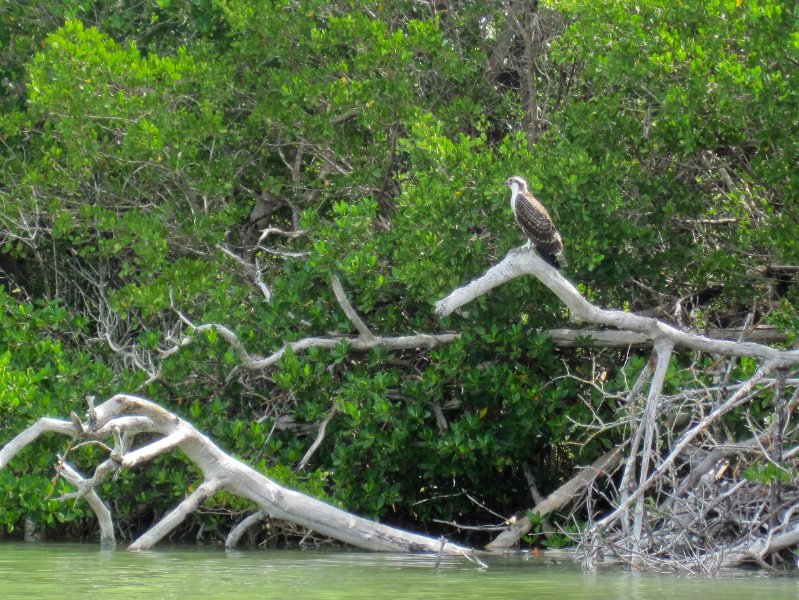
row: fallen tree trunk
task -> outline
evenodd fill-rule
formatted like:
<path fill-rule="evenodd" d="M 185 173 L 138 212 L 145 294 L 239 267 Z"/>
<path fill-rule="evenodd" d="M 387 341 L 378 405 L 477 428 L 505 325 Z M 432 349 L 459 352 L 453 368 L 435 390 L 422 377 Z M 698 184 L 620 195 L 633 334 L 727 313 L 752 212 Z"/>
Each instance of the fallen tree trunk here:
<path fill-rule="evenodd" d="M 43 434 L 50 432 L 68 436 L 78 440 L 113 440 L 114 445 L 109 457 L 97 466 L 92 477 L 84 478 L 61 461 L 60 474 L 78 487 L 77 492 L 67 495 L 63 499 L 86 496 L 103 524 L 104 544 L 108 546 L 113 543 L 113 529 L 109 540 L 108 533 L 111 516 L 96 494 L 99 484 L 116 470 L 136 467 L 174 448 L 179 448 L 203 472 L 204 480 L 188 497 L 128 547 L 132 550 L 143 550 L 156 544 L 215 493 L 223 490 L 251 501 L 270 517 L 285 520 L 359 548 L 373 551 L 442 553 L 476 559 L 472 549 L 398 529 L 354 515 L 314 498 L 282 486 L 226 453 L 188 422 L 151 401 L 131 395 L 118 394 L 90 411 L 86 424 L 74 414 L 71 421 L 43 418 L 8 442 L 0 451 L 0 469 L 4 469 L 16 454 Z M 156 440 L 135 448 L 131 445 L 136 435 L 157 434 Z"/>

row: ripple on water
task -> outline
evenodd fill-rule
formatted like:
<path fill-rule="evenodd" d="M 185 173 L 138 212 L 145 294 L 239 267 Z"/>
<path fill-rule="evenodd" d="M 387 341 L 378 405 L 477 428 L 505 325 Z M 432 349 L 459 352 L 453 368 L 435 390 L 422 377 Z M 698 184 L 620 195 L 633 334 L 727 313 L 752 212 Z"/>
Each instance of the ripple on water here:
<path fill-rule="evenodd" d="M 145 552 L 102 552 L 90 545 L 1 543 L 0 548 L 0 599 L 5 600 L 70 599 L 74 598 L 146 600 L 220 598 L 302 600 L 306 598 L 356 600 L 362 598 L 423 599 L 427 598 L 492 599 L 581 600 L 585 599 L 642 600 L 667 598 L 674 599 L 730 600 L 799 598 L 799 579 L 758 577 L 754 572 L 735 571 L 713 580 L 612 571 L 585 573 L 567 562 L 555 565 L 539 559 L 525 560 L 524 555 L 488 556 L 489 569 L 481 570 L 462 558 L 443 556 L 437 572 L 435 556 L 331 551 L 229 551 L 218 548 L 167 547 Z"/>

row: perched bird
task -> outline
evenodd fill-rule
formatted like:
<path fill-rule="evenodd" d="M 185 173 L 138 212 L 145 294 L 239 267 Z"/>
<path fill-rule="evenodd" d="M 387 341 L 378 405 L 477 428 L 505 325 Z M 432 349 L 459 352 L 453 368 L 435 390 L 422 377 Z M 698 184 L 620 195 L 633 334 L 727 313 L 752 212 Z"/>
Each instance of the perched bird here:
<path fill-rule="evenodd" d="M 551 218 L 544 206 L 535 198 L 528 188 L 527 182 L 521 177 L 515 176 L 509 178 L 505 183 L 511 190 L 510 204 L 516 220 L 518 224 L 529 239 L 529 243 L 533 245 L 544 260 L 559 269 L 560 265 L 556 257 L 562 253 L 563 246 L 560 234 L 556 230 Z"/>

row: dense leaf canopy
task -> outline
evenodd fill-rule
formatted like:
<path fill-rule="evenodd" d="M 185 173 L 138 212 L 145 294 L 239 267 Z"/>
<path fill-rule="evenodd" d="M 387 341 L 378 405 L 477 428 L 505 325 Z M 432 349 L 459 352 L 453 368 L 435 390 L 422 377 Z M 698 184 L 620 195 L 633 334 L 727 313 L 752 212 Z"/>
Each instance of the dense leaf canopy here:
<path fill-rule="evenodd" d="M 434 519 L 471 523 L 495 521 L 479 504 L 506 516 L 531 504 L 527 470 L 543 492 L 617 440 L 614 430 L 589 439 L 579 427 L 599 404 L 592 378 L 621 387 L 646 359 L 632 355 L 623 369 L 603 367 L 603 355 L 553 348 L 545 330 L 569 322 L 563 306 L 535 281 L 515 281 L 440 323 L 431 305 L 521 243 L 502 183 L 511 175 L 524 175 L 564 235 L 567 276 L 598 304 L 637 311 L 687 302 L 694 327 L 742 325 L 746 313 L 795 333 L 799 327 L 794 280 L 799 262 L 799 109 L 797 13 L 793 3 L 770 0 L 554 0 L 545 3 L 459 2 L 441 3 L 206 0 L 43 1 L 6 3 L 0 41 L 0 443 L 40 416 L 84 411 L 86 396 L 136 391 L 183 413 L 222 445 L 277 479 L 371 517 L 436 530 Z M 290 353 L 269 369 L 247 370 L 235 348 L 215 333 L 197 335 L 177 352 L 163 354 L 191 332 L 186 322 L 226 324 L 252 355 L 267 355 L 302 337 L 354 333 L 330 288 L 336 274 L 365 323 L 382 336 L 457 330 L 459 341 L 433 350 L 356 354 L 346 347 Z M 66 484 L 50 482 L 52 455 L 28 452 L 0 474 L 0 524 L 11 531 L 25 513 L 44 522 L 81 522 L 83 508 L 52 501 Z M 168 457 L 150 471 L 126 475 L 103 491 L 124 526 L 143 527 L 190 488 L 194 475 Z M 321 447 L 303 471 L 294 471 L 330 410 L 336 410 Z M 219 512 L 245 510 L 237 501 L 217 497 Z M 207 514 L 206 529 L 213 532 L 220 514 Z M 83 448 L 87 462 L 99 450 Z"/>

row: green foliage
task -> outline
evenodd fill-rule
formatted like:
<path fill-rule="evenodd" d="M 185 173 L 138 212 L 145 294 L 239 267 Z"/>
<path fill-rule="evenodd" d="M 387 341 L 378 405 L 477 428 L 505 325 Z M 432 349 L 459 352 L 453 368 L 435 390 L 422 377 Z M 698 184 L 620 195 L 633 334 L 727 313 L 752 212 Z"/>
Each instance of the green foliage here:
<path fill-rule="evenodd" d="M 497 289 L 442 324 L 433 316 L 432 303 L 479 273 L 524 239 L 512 219 L 503 182 L 512 174 L 524 175 L 553 216 L 566 242 L 567 274 L 593 302 L 637 311 L 721 284 L 724 292 L 695 316 L 704 325 L 732 322 L 741 306 L 769 307 L 763 318 L 796 334 L 799 316 L 791 281 L 777 298 L 765 267 L 799 261 L 796 237 L 799 147 L 791 126 L 799 112 L 795 78 L 795 13 L 776 0 L 667 3 L 555 0 L 547 4 L 566 24 L 536 66 L 541 127 L 533 144 L 522 126 L 525 93 L 510 66 L 491 79 L 484 69 L 506 24 L 502 3 L 455 3 L 444 13 L 417 2 L 162 0 L 84 3 L 47 1 L 9 5 L 0 39 L 0 314 L 0 432 L 4 441 L 40 416 L 83 412 L 84 396 L 138 391 L 185 415 L 224 447 L 270 476 L 356 511 L 406 525 L 438 519 L 480 521 L 469 493 L 506 515 L 529 503 L 522 465 L 529 463 L 543 492 L 618 440 L 618 431 L 585 442 L 575 425 L 614 407 L 564 372 L 590 379 L 585 352 L 554 350 L 543 331 L 568 319 L 560 303 L 535 281 L 519 280 Z M 291 340 L 354 330 L 329 289 L 332 275 L 338 275 L 352 304 L 376 333 L 394 335 L 452 329 L 463 334 L 456 343 L 429 351 L 354 353 L 344 341 L 332 350 L 286 352 L 276 367 L 256 373 L 241 368 L 242 356 L 213 330 L 164 358 L 161 352 L 189 333 L 177 312 L 197 323 L 224 323 L 252 355 L 269 355 Z M 50 485 L 52 457 L 67 442 L 47 437 L 0 473 L 0 523 L 11 528 L 27 513 L 49 523 L 82 517 L 81 505 L 54 505 L 65 484 Z M 166 456 L 102 489 L 121 520 L 146 526 L 195 486 L 197 475 L 179 456 Z M 337 411 L 306 475 L 293 472 L 332 407 Z M 641 371 L 645 358 L 632 357 L 625 370 L 608 368 L 606 388 L 621 389 Z M 231 252 L 257 267 L 272 296 L 269 302 Z M 690 375 L 678 366 L 670 371 L 666 389 L 678 390 Z M 221 495 L 213 501 L 223 510 L 246 511 L 241 502 Z M 275 234 L 256 243 L 266 228 L 301 231 L 288 239 Z M 102 454 L 84 448 L 74 458 L 86 466 Z M 159 375 L 152 381 L 140 369 L 151 361 Z M 744 377 L 755 367 L 743 361 L 733 375 Z"/>
<path fill-rule="evenodd" d="M 22 302 L 10 295 L 0 291 L 0 346 L 4 349 L 0 356 L 0 435 L 7 441 L 40 417 L 65 415 L 72 411 L 84 412 L 86 394 L 111 394 L 117 386 L 131 385 L 135 379 L 129 374 L 116 377 L 110 368 L 96 359 L 90 351 L 80 351 L 70 348 L 88 324 L 84 319 L 71 315 L 57 302 L 31 304 Z M 56 502 L 55 498 L 69 490 L 64 481 L 51 482 L 54 472 L 54 455 L 57 450 L 63 452 L 64 440 L 47 437 L 32 448 L 26 449 L 10 468 L 0 471 L 0 521 L 12 529 L 24 514 L 46 525 L 82 517 L 85 508 Z"/>
<path fill-rule="evenodd" d="M 574 93 L 580 100 L 570 102 L 559 115 L 559 123 L 545 134 L 551 152 L 564 153 L 569 166 L 562 170 L 575 185 L 574 191 L 591 190 L 591 202 L 567 224 L 579 231 L 592 231 L 586 255 L 603 255 L 603 263 L 595 267 L 603 277 L 625 282 L 633 274 L 658 291 L 681 290 L 710 281 L 744 286 L 746 267 L 771 263 L 791 263 L 797 260 L 794 236 L 787 233 L 784 223 L 796 221 L 794 198 L 799 182 L 789 164 L 796 163 L 798 147 L 783 124 L 791 121 L 799 100 L 791 81 L 790 39 L 795 18 L 781 2 L 596 2 L 553 2 L 575 20 L 553 52 L 560 63 L 582 65 Z M 723 218 L 733 223 L 703 230 L 685 224 L 687 219 L 711 221 Z M 556 195 L 568 197 L 568 188 Z"/>
<path fill-rule="evenodd" d="M 775 482 L 783 484 L 789 484 L 796 480 L 797 474 L 793 469 L 788 470 L 776 464 L 770 462 L 766 463 L 757 464 L 747 467 L 742 474 L 744 479 L 754 482 L 761 483 L 767 485 Z"/>

